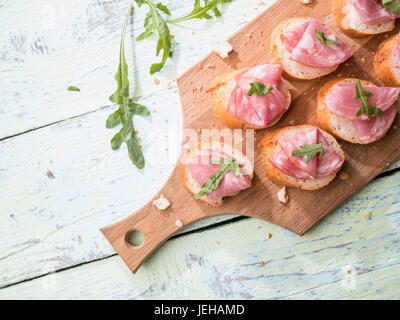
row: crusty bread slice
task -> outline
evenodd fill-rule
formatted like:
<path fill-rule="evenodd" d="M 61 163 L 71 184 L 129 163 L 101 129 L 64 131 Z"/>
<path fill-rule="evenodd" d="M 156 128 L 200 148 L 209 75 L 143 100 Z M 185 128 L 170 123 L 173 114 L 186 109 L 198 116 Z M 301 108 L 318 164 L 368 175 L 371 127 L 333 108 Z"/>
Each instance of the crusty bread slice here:
<path fill-rule="evenodd" d="M 332 10 L 335 20 L 336 24 L 341 31 L 351 37 L 359 38 L 364 37 L 370 35 L 378 34 L 388 32 L 393 30 L 395 26 L 395 21 L 388 21 L 380 23 L 372 24 L 364 24 L 361 19 L 356 9 L 352 4 L 351 0 L 332 0 Z"/>
<path fill-rule="evenodd" d="M 180 162 L 180 180 L 182 184 L 187 190 L 195 195 L 200 191 L 201 187 L 197 182 L 191 175 L 186 165 L 186 159 L 195 156 L 201 150 L 210 149 L 223 151 L 227 155 L 237 160 L 240 165 L 241 173 L 245 174 L 251 183 L 253 176 L 254 168 L 252 162 L 240 151 L 227 144 L 221 143 L 217 143 L 211 144 L 200 144 L 190 149 L 181 157 Z M 218 206 L 222 204 L 225 197 L 231 197 L 237 195 L 237 193 L 233 193 L 217 199 L 210 200 L 205 197 L 200 199 L 213 206 Z"/>
<path fill-rule="evenodd" d="M 262 140 L 259 145 L 259 147 L 262 157 L 262 163 L 268 178 L 275 183 L 283 186 L 299 188 L 305 190 L 317 190 L 329 184 L 335 177 L 340 168 L 335 172 L 328 176 L 314 179 L 298 179 L 287 175 L 274 166 L 269 160 L 279 149 L 279 142 L 289 139 L 305 131 L 316 127 L 308 125 L 302 125 L 298 126 L 284 127 L 270 131 Z M 320 129 L 321 132 L 327 140 L 328 142 L 343 160 L 345 157 L 344 153 L 334 137 L 326 132 Z"/>
<path fill-rule="evenodd" d="M 288 110 L 291 103 L 291 95 L 289 89 L 289 85 L 284 80 L 279 84 L 279 89 L 286 98 L 287 103 L 285 109 L 270 122 L 268 126 L 264 127 L 258 127 L 236 118 L 228 112 L 228 105 L 231 94 L 236 84 L 233 80 L 236 76 L 251 68 L 246 68 L 237 70 L 227 74 L 217 77 L 213 83 L 207 91 L 211 94 L 213 109 L 215 114 L 223 124 L 233 129 L 240 129 L 244 128 L 255 129 L 261 129 L 273 126 L 277 123 L 286 112 Z"/>
<path fill-rule="evenodd" d="M 323 86 L 320 90 L 317 97 L 317 104 L 318 102 L 317 113 L 318 123 L 319 127 L 339 138 L 346 141 L 353 143 L 361 144 L 365 144 L 360 140 L 353 124 L 351 120 L 345 118 L 337 115 L 333 113 L 326 107 L 325 103 L 325 99 L 331 87 L 337 83 L 354 83 L 359 79 L 349 78 L 338 78 L 330 81 Z M 361 80 L 362 86 L 377 86 L 371 82 L 362 80 Z M 385 136 L 387 131 L 386 131 L 376 140 L 378 140 Z"/>
<path fill-rule="evenodd" d="M 394 35 L 388 39 L 383 42 L 379 47 L 374 59 L 374 66 L 376 74 L 383 83 L 388 86 L 400 86 L 400 66 L 396 48 L 398 40 L 398 35 Z"/>
<path fill-rule="evenodd" d="M 298 17 L 294 18 L 290 18 L 281 22 L 274 30 L 272 33 L 270 46 L 271 52 L 274 62 L 282 64 L 283 68 L 283 72 L 285 77 L 290 79 L 303 81 L 304 80 L 309 80 L 324 76 L 336 70 L 338 66 L 331 67 L 327 68 L 317 68 L 305 65 L 290 59 L 291 53 L 286 49 L 281 40 L 280 36 L 285 30 L 289 30 L 294 28 L 302 24 L 307 21 L 310 17 Z"/>

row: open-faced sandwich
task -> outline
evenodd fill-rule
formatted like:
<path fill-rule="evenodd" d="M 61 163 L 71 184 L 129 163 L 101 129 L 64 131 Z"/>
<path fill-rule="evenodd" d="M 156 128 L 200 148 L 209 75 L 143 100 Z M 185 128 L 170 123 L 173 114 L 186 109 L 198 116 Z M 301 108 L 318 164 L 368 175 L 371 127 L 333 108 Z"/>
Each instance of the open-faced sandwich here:
<path fill-rule="evenodd" d="M 211 94 L 213 107 L 215 115 L 227 126 L 231 128 L 247 128 L 260 129 L 272 126 L 279 121 L 282 116 L 289 108 L 291 101 L 291 96 L 287 86 L 281 82 L 282 68 L 281 64 L 267 64 L 239 70 L 220 76 L 216 79 L 208 90 Z"/>
<path fill-rule="evenodd" d="M 400 17 L 399 13 L 399 1 L 397 0 L 332 0 L 332 10 L 337 25 L 340 30 L 351 37 L 364 37 L 370 35 L 383 33 L 393 30 L 395 26 L 395 19 Z"/>
<path fill-rule="evenodd" d="M 336 174 L 342 166 L 344 161 L 344 153 L 334 137 L 322 130 L 316 127 L 308 125 L 285 127 L 273 130 L 266 135 L 262 140 L 259 145 L 262 157 L 262 163 L 268 177 L 272 181 L 280 185 L 299 188 L 306 190 L 314 190 L 319 189 L 327 185 L 335 178 Z"/>
<path fill-rule="evenodd" d="M 275 62 L 283 65 L 284 76 L 296 80 L 308 80 L 317 78 L 328 74 L 336 70 L 339 65 L 353 56 L 353 52 L 346 44 L 341 41 L 325 26 L 315 18 L 305 17 L 298 17 L 285 20 L 276 27 L 271 36 L 271 53 Z"/>
<path fill-rule="evenodd" d="M 400 93 L 400 88 L 386 87 L 378 87 L 371 82 L 350 78 L 343 78 L 330 81 L 322 87 L 317 97 L 318 103 L 317 113 L 319 126 L 323 129 L 339 138 L 353 143 L 364 144 L 368 144 L 376 141 L 385 136 L 395 119 L 398 106 L 398 100 Z"/>
<path fill-rule="evenodd" d="M 399 35 L 394 35 L 388 39 L 383 42 L 379 47 L 374 60 L 374 65 L 376 73 L 379 78 L 385 85 L 392 86 L 400 86 L 400 39 Z"/>
<path fill-rule="evenodd" d="M 195 199 L 200 199 L 212 205 L 216 206 L 221 205 L 225 197 L 235 196 L 241 191 L 251 187 L 251 182 L 253 175 L 253 166 L 250 160 L 241 152 L 226 144 L 202 144 L 188 150 L 184 155 L 180 161 L 180 179 L 183 186 L 193 194 Z"/>

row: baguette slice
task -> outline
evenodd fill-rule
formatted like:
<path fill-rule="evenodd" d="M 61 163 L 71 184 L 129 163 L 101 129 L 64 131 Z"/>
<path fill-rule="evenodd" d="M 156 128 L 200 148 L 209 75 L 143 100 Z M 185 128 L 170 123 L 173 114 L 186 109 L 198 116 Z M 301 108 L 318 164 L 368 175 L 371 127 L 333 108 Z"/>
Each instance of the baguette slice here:
<path fill-rule="evenodd" d="M 361 144 L 366 144 L 361 142 L 351 120 L 345 118 L 337 115 L 333 113 L 326 107 L 325 103 L 325 99 L 331 87 L 332 87 L 337 83 L 356 83 L 358 79 L 352 78 L 341 78 L 328 81 L 320 90 L 317 97 L 317 104 L 318 102 L 317 113 L 318 123 L 319 127 L 337 137 L 341 139 L 352 143 Z M 376 85 L 368 81 L 360 80 L 363 87 L 365 86 L 376 87 Z M 386 130 L 377 140 L 378 140 L 385 136 L 387 132 Z"/>
<path fill-rule="evenodd" d="M 388 86 L 399 87 L 400 85 L 400 66 L 396 48 L 398 40 L 399 35 L 394 35 L 388 39 L 383 42 L 379 47 L 374 59 L 374 66 L 376 74 L 383 83 Z"/>
<path fill-rule="evenodd" d="M 213 83 L 207 91 L 211 94 L 213 109 L 215 114 L 220 121 L 229 128 L 236 129 L 248 128 L 251 129 L 263 129 L 275 125 L 287 111 L 291 103 L 291 95 L 289 90 L 289 86 L 282 78 L 282 80 L 278 88 L 285 97 L 287 101 L 287 104 L 284 110 L 278 115 L 265 127 L 258 127 L 236 118 L 228 112 L 228 104 L 231 93 L 234 88 L 235 84 L 232 80 L 238 75 L 251 68 L 246 68 L 237 70 L 227 74 L 217 77 Z"/>
<path fill-rule="evenodd" d="M 271 35 L 271 54 L 275 63 L 280 63 L 283 67 L 283 73 L 286 78 L 300 81 L 309 80 L 324 76 L 336 70 L 338 66 L 326 68 L 317 68 L 305 65 L 290 59 L 291 53 L 286 49 L 281 40 L 280 36 L 285 30 L 289 30 L 298 26 L 310 19 L 309 17 L 297 17 L 295 18 L 290 18 L 281 22 L 274 30 Z"/>
<path fill-rule="evenodd" d="M 259 145 L 259 147 L 262 157 L 262 163 L 268 178 L 275 183 L 283 186 L 299 188 L 305 190 L 310 190 L 310 191 L 319 189 L 329 184 L 335 177 L 340 168 L 330 175 L 325 177 L 313 179 L 298 179 L 285 174 L 273 165 L 269 160 L 277 151 L 279 148 L 279 142 L 284 141 L 315 127 L 308 125 L 301 125 L 299 126 L 293 126 L 276 129 L 269 132 L 262 140 Z M 345 158 L 344 153 L 334 137 L 326 132 L 320 129 L 321 134 L 322 133 L 329 143 L 343 160 Z"/>
<path fill-rule="evenodd" d="M 246 173 L 246 176 L 249 180 L 251 182 L 253 175 L 254 168 L 252 162 L 240 151 L 227 144 L 221 143 L 217 143 L 211 144 L 200 144 L 186 151 L 180 161 L 180 180 L 183 186 L 190 192 L 195 195 L 200 191 L 201 187 L 197 182 L 192 176 L 185 163 L 185 160 L 197 154 L 199 150 L 209 149 L 210 148 L 213 150 L 219 150 L 230 156 L 238 161 L 241 167 L 241 172 Z M 222 204 L 225 197 L 231 197 L 236 195 L 239 193 L 233 193 L 217 199 L 210 200 L 205 197 L 200 199 L 213 206 L 218 206 Z"/>
<path fill-rule="evenodd" d="M 342 32 L 351 37 L 360 38 L 372 35 L 388 32 L 393 30 L 395 26 L 395 21 L 387 21 L 379 23 L 373 24 L 364 24 L 361 19 L 356 9 L 352 4 L 352 0 L 332 0 L 332 10 L 335 20 L 337 26 Z"/>

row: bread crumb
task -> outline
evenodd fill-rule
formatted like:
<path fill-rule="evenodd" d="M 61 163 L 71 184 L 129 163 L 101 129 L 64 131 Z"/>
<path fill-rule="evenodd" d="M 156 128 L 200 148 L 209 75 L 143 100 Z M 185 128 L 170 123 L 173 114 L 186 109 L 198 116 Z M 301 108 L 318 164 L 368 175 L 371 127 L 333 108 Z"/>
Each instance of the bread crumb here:
<path fill-rule="evenodd" d="M 350 178 L 349 174 L 345 173 L 346 172 L 341 172 L 339 176 L 341 180 L 348 180 Z"/>
<path fill-rule="evenodd" d="M 269 240 L 270 239 L 272 238 L 272 234 L 270 232 L 268 235 Z"/>
<path fill-rule="evenodd" d="M 183 227 L 183 224 L 179 219 L 175 221 L 176 226 L 181 227 L 179 228 Z"/>
<path fill-rule="evenodd" d="M 366 212 L 368 213 L 363 213 L 362 217 L 364 220 L 368 220 L 371 219 L 371 212 Z"/>
<path fill-rule="evenodd" d="M 229 53 L 233 51 L 233 47 L 232 46 L 229 42 L 225 41 L 221 41 L 215 48 L 214 51 L 223 59 L 227 58 L 229 54 Z"/>
<path fill-rule="evenodd" d="M 278 193 L 277 192 L 277 196 L 280 202 L 286 204 L 288 202 L 289 198 L 286 192 L 286 187 L 282 187 Z"/>
<path fill-rule="evenodd" d="M 265 262 L 263 261 L 260 262 L 261 266 L 265 266 Z"/>
<path fill-rule="evenodd" d="M 166 210 L 171 204 L 168 199 L 166 199 L 163 195 L 159 195 L 161 196 L 157 199 L 153 201 L 153 204 L 157 209 L 162 210 Z"/>
<path fill-rule="evenodd" d="M 153 82 L 155 85 L 159 85 L 160 81 L 158 78 L 154 78 L 153 81 Z"/>

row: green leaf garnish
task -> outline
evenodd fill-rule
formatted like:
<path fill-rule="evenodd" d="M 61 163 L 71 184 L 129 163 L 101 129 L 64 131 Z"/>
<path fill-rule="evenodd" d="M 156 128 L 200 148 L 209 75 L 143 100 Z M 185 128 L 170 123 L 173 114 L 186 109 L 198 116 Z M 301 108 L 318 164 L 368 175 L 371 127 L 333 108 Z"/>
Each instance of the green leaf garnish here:
<path fill-rule="evenodd" d="M 321 143 L 310 145 L 304 145 L 300 146 L 300 150 L 294 150 L 291 155 L 297 157 L 306 156 L 306 160 L 305 163 L 308 164 L 316 155 L 316 154 L 320 153 L 319 158 L 320 160 L 325 154 L 325 152 L 323 146 L 323 142 L 319 142 Z"/>
<path fill-rule="evenodd" d="M 317 37 L 322 43 L 327 44 L 340 44 L 340 41 L 334 41 L 326 38 L 324 33 L 317 29 L 316 28 L 315 33 Z"/>
<path fill-rule="evenodd" d="M 139 7 L 143 4 L 148 5 L 149 10 L 144 20 L 144 24 L 145 30 L 135 40 L 140 41 L 148 38 L 152 35 L 156 33 L 158 37 L 156 52 L 157 57 L 163 49 L 162 61 L 158 63 L 152 64 L 150 70 L 150 74 L 160 71 L 163 67 L 168 59 L 172 56 L 171 43 L 171 36 L 168 23 L 173 23 L 196 19 L 211 19 L 212 17 L 208 12 L 212 10 L 215 16 L 220 17 L 221 13 L 216 5 L 223 3 L 230 2 L 233 0 L 204 0 L 204 6 L 201 5 L 200 0 L 195 0 L 193 11 L 189 15 L 174 19 L 165 19 L 162 14 L 171 15 L 169 9 L 161 3 L 155 3 L 149 0 L 135 0 Z"/>
<path fill-rule="evenodd" d="M 354 98 L 360 100 L 361 104 L 361 108 L 357 111 L 356 116 L 358 117 L 362 115 L 360 114 L 364 114 L 368 116 L 368 120 L 372 120 L 372 116 L 374 115 L 379 116 L 383 115 L 383 111 L 375 106 L 371 106 L 368 102 L 368 98 L 374 95 L 370 92 L 366 91 L 362 87 L 360 79 L 356 83 L 356 94 Z"/>
<path fill-rule="evenodd" d="M 150 75 L 161 70 L 165 64 L 168 58 L 172 55 L 171 48 L 171 34 L 165 19 L 160 15 L 160 12 L 170 15 L 168 8 L 160 3 L 156 4 L 149 0 L 135 0 L 139 7 L 143 4 L 147 4 L 149 8 L 145 21 L 146 28 L 144 32 L 137 37 L 136 40 L 139 41 L 147 38 L 155 32 L 157 32 L 158 38 L 157 46 L 156 51 L 156 56 L 160 56 L 159 55 L 162 49 L 163 50 L 163 54 L 161 62 L 152 64 L 150 70 Z"/>
<path fill-rule="evenodd" d="M 226 174 L 230 171 L 236 176 L 240 175 L 239 164 L 236 159 L 217 158 L 213 158 L 209 160 L 211 164 L 219 164 L 220 166 L 219 170 L 208 179 L 203 185 L 198 193 L 194 197 L 195 199 L 199 199 L 204 197 L 211 193 L 216 189 L 217 189 L 219 184 Z"/>
<path fill-rule="evenodd" d="M 391 12 L 395 14 L 400 14 L 399 3 L 399 1 L 397 0 L 382 0 L 382 3 L 386 11 Z"/>
<path fill-rule="evenodd" d="M 127 146 L 129 156 L 133 164 L 140 169 L 144 168 L 145 162 L 142 150 L 137 139 L 132 119 L 133 115 L 140 115 L 145 116 L 149 114 L 148 110 L 145 106 L 134 103 L 129 97 L 129 90 L 128 67 L 125 56 L 124 43 L 127 26 L 133 9 L 133 5 L 130 5 L 124 24 L 121 38 L 119 64 L 118 70 L 115 76 L 115 79 L 118 85 L 117 90 L 109 97 L 110 101 L 119 105 L 119 108 L 107 118 L 106 125 L 107 128 L 113 128 L 121 123 L 123 128 L 111 139 L 111 148 L 114 150 L 118 150 L 123 142 L 125 142 Z"/>
<path fill-rule="evenodd" d="M 66 89 L 69 91 L 74 91 L 79 92 L 80 90 L 78 87 L 74 86 L 70 86 Z"/>
<path fill-rule="evenodd" d="M 217 6 L 218 4 L 231 2 L 233 0 L 211 0 L 213 1 L 205 0 L 204 2 L 204 6 L 201 6 L 200 0 L 195 0 L 194 7 L 194 8 L 191 13 L 183 17 L 174 19 L 171 19 L 166 22 L 170 23 L 174 23 L 195 19 L 211 19 L 212 17 L 209 13 L 209 11 L 213 11 L 215 16 L 218 17 L 222 14 L 221 13 Z"/>
<path fill-rule="evenodd" d="M 269 86 L 268 89 L 263 83 L 259 82 L 253 82 L 251 83 L 250 84 L 250 89 L 247 94 L 248 96 L 252 96 L 254 93 L 258 96 L 263 96 L 273 90 L 273 86 Z"/>

